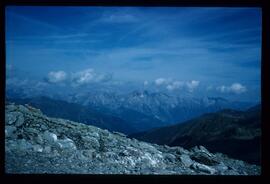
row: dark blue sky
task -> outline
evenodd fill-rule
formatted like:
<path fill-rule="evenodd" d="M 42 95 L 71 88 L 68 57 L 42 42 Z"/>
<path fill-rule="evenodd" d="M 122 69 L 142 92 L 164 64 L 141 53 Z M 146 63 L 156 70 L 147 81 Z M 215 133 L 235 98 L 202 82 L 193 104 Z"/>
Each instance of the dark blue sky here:
<path fill-rule="evenodd" d="M 94 83 L 118 83 L 132 81 L 145 86 L 150 86 L 156 89 L 172 91 L 179 93 L 185 90 L 195 94 L 206 94 L 218 96 L 226 96 L 236 99 L 241 98 L 245 100 L 258 100 L 260 96 L 261 39 L 261 12 L 259 8 L 221 8 L 141 7 L 19 7 L 11 6 L 6 8 L 6 38 L 7 66 L 10 68 L 14 67 L 25 72 L 30 75 L 39 77 L 49 83 L 62 84 L 68 81 L 73 87 L 84 85 L 89 86 Z"/>

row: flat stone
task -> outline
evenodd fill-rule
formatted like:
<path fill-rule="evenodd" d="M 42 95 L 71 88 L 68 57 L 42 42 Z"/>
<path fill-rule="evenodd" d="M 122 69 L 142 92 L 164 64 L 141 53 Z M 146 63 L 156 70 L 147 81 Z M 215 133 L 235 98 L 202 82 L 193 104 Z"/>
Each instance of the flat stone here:
<path fill-rule="evenodd" d="M 25 128 L 24 131 L 31 133 L 38 134 L 39 132 L 37 129 L 33 128 Z"/>
<path fill-rule="evenodd" d="M 195 162 L 199 162 L 199 163 L 211 166 L 219 164 L 219 163 L 215 158 L 214 156 L 209 153 L 203 152 L 196 152 L 191 155 L 191 159 L 197 161 Z"/>
<path fill-rule="evenodd" d="M 196 170 L 211 174 L 215 174 L 216 172 L 216 170 L 215 169 L 205 165 L 198 163 L 193 163 L 191 166 L 191 168 Z"/>
<path fill-rule="evenodd" d="M 15 123 L 16 126 L 18 127 L 24 124 L 24 118 L 22 114 L 20 113 L 17 117 L 17 119 Z"/>
<path fill-rule="evenodd" d="M 166 153 L 168 154 L 164 154 L 164 159 L 170 162 L 174 162 L 176 158 L 173 154 L 172 154 Z"/>
<path fill-rule="evenodd" d="M 190 156 L 186 154 L 181 154 L 183 155 L 179 155 L 181 156 L 179 157 L 181 162 L 185 165 L 183 166 L 189 167 L 195 162 L 191 160 Z"/>
<path fill-rule="evenodd" d="M 171 147 L 170 149 L 172 150 L 177 154 L 189 154 L 189 151 L 181 147 L 177 147 L 179 146 L 175 147 Z"/>

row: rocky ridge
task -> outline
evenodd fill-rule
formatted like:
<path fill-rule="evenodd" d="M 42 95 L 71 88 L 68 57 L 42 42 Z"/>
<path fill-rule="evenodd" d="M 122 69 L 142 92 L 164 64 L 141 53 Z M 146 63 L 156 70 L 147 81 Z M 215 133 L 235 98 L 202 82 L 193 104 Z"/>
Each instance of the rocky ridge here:
<path fill-rule="evenodd" d="M 5 111 L 5 167 L 6 173 L 41 173 L 68 174 L 72 173 L 83 174 L 166 174 L 203 175 L 207 174 L 222 175 L 256 175 L 260 174 L 260 167 L 248 164 L 242 161 L 231 159 L 225 155 L 218 153 L 214 154 L 210 152 L 202 146 L 196 146 L 189 150 L 178 147 L 163 146 L 139 141 L 135 139 L 129 139 L 123 134 L 116 132 L 111 132 L 92 126 L 74 122 L 68 120 L 52 118 L 43 115 L 41 111 L 30 106 L 6 104 Z"/>

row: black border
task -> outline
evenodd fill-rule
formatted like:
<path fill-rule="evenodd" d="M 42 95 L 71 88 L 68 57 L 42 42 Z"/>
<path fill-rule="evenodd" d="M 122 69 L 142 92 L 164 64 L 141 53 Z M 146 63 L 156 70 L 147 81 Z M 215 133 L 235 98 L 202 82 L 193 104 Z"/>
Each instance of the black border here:
<path fill-rule="evenodd" d="M 1 147 L 1 152 L 2 156 L 0 156 L 1 166 L 1 181 L 4 181 L 8 183 L 17 182 L 33 182 L 38 183 L 42 182 L 47 183 L 56 182 L 54 183 L 65 182 L 76 183 L 80 182 L 91 183 L 97 183 L 106 182 L 111 183 L 115 182 L 120 183 L 171 183 L 230 183 L 234 182 L 239 183 L 245 182 L 256 183 L 265 182 L 269 179 L 268 175 L 270 166 L 270 153 L 268 147 L 270 139 L 269 136 L 270 132 L 269 131 L 268 112 L 270 101 L 270 89 L 269 91 L 270 68 L 269 64 L 270 60 L 269 56 L 270 48 L 270 20 L 269 11 L 267 4 L 267 0 L 185 0 L 76 0 L 4 0 L 1 5 L 0 14 L 0 39 L 0 52 L 1 62 L 0 71 L 1 89 L 0 94 L 1 100 L 0 117 L 1 131 L 0 138 L 2 142 Z M 75 175 L 71 174 L 67 175 L 55 175 L 51 174 L 47 175 L 33 174 L 29 175 L 19 174 L 5 174 L 4 147 L 4 126 L 5 86 L 5 14 L 5 6 L 12 5 L 21 6 L 25 5 L 44 6 L 153 6 L 163 6 L 168 7 L 173 6 L 196 7 L 260 7 L 262 10 L 263 25 L 262 40 L 262 62 L 261 69 L 262 123 L 262 172 L 261 176 L 197 176 L 194 175 L 190 176 L 172 175 L 174 176 L 162 175 L 146 175 L 142 176 L 136 175 Z"/>

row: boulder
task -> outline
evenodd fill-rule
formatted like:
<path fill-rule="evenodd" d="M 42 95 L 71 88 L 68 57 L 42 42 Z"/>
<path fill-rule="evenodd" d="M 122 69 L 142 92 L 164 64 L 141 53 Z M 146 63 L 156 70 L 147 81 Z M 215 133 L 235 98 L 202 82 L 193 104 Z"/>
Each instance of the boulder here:
<path fill-rule="evenodd" d="M 24 118 L 22 113 L 18 112 L 17 115 L 16 122 L 15 123 L 16 127 L 19 127 L 23 125 L 24 123 Z"/>
<path fill-rule="evenodd" d="M 193 163 L 191 166 L 191 168 L 196 170 L 199 171 L 204 172 L 210 174 L 215 174 L 216 172 L 216 170 L 215 169 L 205 165 L 198 163 Z"/>
<path fill-rule="evenodd" d="M 69 150 L 76 150 L 76 146 L 74 142 L 72 142 L 74 141 L 68 138 L 64 139 L 61 140 L 59 139 L 56 144 L 57 144 L 57 145 L 60 149 Z"/>
<path fill-rule="evenodd" d="M 189 167 L 193 164 L 194 161 L 191 160 L 190 156 L 186 154 L 182 154 L 182 156 L 181 154 L 179 158 L 181 162 L 181 164 L 182 162 L 184 166 Z"/>
<path fill-rule="evenodd" d="M 190 157 L 193 160 L 202 164 L 208 165 L 211 166 L 219 164 L 219 163 L 215 157 L 213 155 L 209 154 L 208 154 L 205 152 L 194 152 L 196 153 L 192 153 Z"/>
<path fill-rule="evenodd" d="M 17 119 L 17 114 L 19 113 L 15 112 L 11 112 L 9 113 L 5 113 L 5 123 L 9 125 L 11 125 L 15 123 Z"/>
<path fill-rule="evenodd" d="M 176 158 L 175 155 L 169 153 L 165 153 L 167 154 L 163 154 L 165 155 L 163 156 L 165 160 L 169 161 L 170 162 L 175 162 Z"/>
<path fill-rule="evenodd" d="M 33 147 L 32 148 L 34 152 L 42 152 L 43 150 L 43 148 L 39 145 L 33 145 Z"/>
<path fill-rule="evenodd" d="M 6 137 L 10 137 L 14 136 L 14 132 L 18 129 L 14 126 L 5 126 L 5 135 Z"/>
<path fill-rule="evenodd" d="M 51 143 L 55 143 L 57 140 L 57 135 L 48 131 L 46 131 L 43 133 L 43 137 L 46 142 Z"/>

